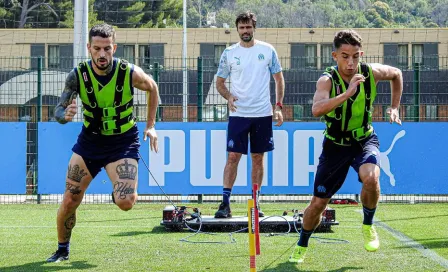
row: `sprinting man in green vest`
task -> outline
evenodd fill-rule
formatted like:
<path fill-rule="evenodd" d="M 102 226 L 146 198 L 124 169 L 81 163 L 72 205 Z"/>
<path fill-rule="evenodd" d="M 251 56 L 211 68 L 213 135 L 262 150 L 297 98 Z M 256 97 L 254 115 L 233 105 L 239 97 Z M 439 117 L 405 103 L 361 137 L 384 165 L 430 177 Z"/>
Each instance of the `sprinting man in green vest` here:
<path fill-rule="evenodd" d="M 124 60 L 113 57 L 117 47 L 114 28 L 106 24 L 100 24 L 91 28 L 87 46 L 91 59 L 81 63 L 69 73 L 60 100 L 55 109 L 55 116 L 57 121 L 62 124 L 72 121 L 77 111 L 76 98 L 78 94 L 83 104 L 84 123 L 76 144 L 72 147 L 73 154 L 69 162 L 66 180 L 66 187 L 62 203 L 58 210 L 57 219 L 58 249 L 46 262 L 59 262 L 69 259 L 70 237 L 76 222 L 76 212 L 91 181 L 104 167 L 113 185 L 112 199 L 119 208 L 125 211 L 130 210 L 137 200 L 139 134 L 133 112 L 134 97 L 134 87 L 149 93 L 147 123 L 144 133 L 144 141 L 149 137 L 151 150 L 158 151 L 157 136 L 155 129 L 155 117 L 158 104 L 158 88 L 154 80 L 139 67 Z"/>
<path fill-rule="evenodd" d="M 399 108 L 403 85 L 402 73 L 398 68 L 375 63 L 369 64 L 360 62 L 360 58 L 363 54 L 362 47 L 362 40 L 359 34 L 352 30 L 344 30 L 337 33 L 334 38 L 332 56 L 338 66 L 329 67 L 317 81 L 312 110 L 313 115 L 317 117 L 324 117 L 326 125 L 325 136 L 314 183 L 314 193 L 311 202 L 304 212 L 302 228 L 299 241 L 288 261 L 298 263 L 303 262 L 308 246 L 309 239 L 315 228 L 319 226 L 322 214 L 331 198 L 343 185 L 350 167 L 353 167 L 362 183 L 361 199 L 363 207 L 364 218 L 362 228 L 365 249 L 370 252 L 376 251 L 380 245 L 378 235 L 372 223 L 380 194 L 379 178 L 380 172 L 380 155 L 378 138 L 372 126 L 373 103 L 376 96 L 376 84 L 380 81 L 385 80 L 390 81 L 392 90 L 391 105 L 387 112 L 390 117 L 390 122 L 401 124 L 399 116 Z"/>

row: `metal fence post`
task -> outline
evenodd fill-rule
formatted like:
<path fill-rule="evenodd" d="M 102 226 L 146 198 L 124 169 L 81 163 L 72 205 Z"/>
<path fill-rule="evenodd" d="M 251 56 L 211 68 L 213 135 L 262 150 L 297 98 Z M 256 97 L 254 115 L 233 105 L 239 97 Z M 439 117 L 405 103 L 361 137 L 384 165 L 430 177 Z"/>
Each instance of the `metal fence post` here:
<path fill-rule="evenodd" d="M 414 62 L 414 117 L 416 122 L 419 122 L 420 112 L 419 114 L 420 106 L 420 64 L 416 62 L 415 64 Z"/>
<path fill-rule="evenodd" d="M 41 200 L 41 196 L 37 193 L 38 179 L 38 167 L 39 169 L 38 162 L 38 138 L 39 124 L 42 120 L 42 66 L 43 60 L 42 56 L 38 56 L 38 65 L 37 70 L 38 68 L 37 79 L 37 118 L 35 134 L 35 144 L 36 152 L 35 161 L 33 185 L 33 194 L 37 194 L 37 203 L 40 204 Z"/>
<path fill-rule="evenodd" d="M 158 62 L 155 62 L 154 65 L 154 71 L 153 76 L 155 83 L 156 81 L 157 86 L 159 86 L 159 77 L 160 67 Z M 162 109 L 159 105 L 157 108 L 156 115 L 156 119 L 157 121 L 161 121 L 162 117 L 161 119 L 162 112 L 161 114 Z"/>
<path fill-rule="evenodd" d="M 198 60 L 197 68 L 198 66 L 197 74 L 198 72 L 198 78 L 197 97 L 197 118 L 198 122 L 202 122 L 203 101 L 203 62 L 201 57 L 198 57 L 197 62 Z"/>
<path fill-rule="evenodd" d="M 197 98 L 197 118 L 198 122 L 202 122 L 203 101 L 203 62 L 201 57 L 198 57 L 197 62 L 198 71 L 197 69 L 198 77 Z M 198 203 L 200 204 L 204 203 L 203 202 L 203 197 L 202 193 L 197 195 Z"/>

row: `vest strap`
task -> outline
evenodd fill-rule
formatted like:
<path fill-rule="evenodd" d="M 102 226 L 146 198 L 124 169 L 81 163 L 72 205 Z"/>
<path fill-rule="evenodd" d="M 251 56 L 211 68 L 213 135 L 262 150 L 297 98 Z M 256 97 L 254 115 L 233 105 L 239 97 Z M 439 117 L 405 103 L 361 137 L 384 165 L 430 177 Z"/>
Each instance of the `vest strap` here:
<path fill-rule="evenodd" d="M 135 120 L 132 114 L 128 116 L 120 119 L 113 119 L 104 121 L 100 121 L 96 119 L 89 116 L 84 116 L 85 120 L 89 122 L 90 123 L 89 128 L 92 126 L 95 128 L 99 128 L 99 129 L 107 131 L 114 130 L 114 134 L 117 130 L 117 134 L 121 132 L 121 126 L 133 120 Z"/>

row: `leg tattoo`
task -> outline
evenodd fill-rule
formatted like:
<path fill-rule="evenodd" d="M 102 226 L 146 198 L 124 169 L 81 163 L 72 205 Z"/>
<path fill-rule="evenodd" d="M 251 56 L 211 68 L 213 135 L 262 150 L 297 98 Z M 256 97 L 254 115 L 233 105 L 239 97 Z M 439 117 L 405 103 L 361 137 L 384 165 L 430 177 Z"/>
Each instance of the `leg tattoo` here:
<path fill-rule="evenodd" d="M 76 165 L 69 165 L 67 175 L 68 179 L 72 180 L 72 181 L 80 183 L 82 178 L 88 174 L 86 173 L 83 168 L 82 170 L 78 164 L 74 164 Z"/>
<path fill-rule="evenodd" d="M 71 184 L 68 182 L 66 182 L 66 191 L 68 191 L 72 194 L 75 195 L 79 195 L 81 193 L 80 186 L 76 186 Z"/>
<path fill-rule="evenodd" d="M 65 232 L 65 240 L 68 241 L 70 240 L 71 236 L 72 230 L 74 227 L 76 223 L 76 212 L 75 212 L 67 218 L 64 223 Z"/>
<path fill-rule="evenodd" d="M 117 196 L 118 199 L 126 199 L 127 195 L 131 195 L 134 194 L 135 190 L 135 188 L 133 188 L 131 184 L 127 184 L 124 182 L 116 181 L 114 184 L 114 192 Z"/>

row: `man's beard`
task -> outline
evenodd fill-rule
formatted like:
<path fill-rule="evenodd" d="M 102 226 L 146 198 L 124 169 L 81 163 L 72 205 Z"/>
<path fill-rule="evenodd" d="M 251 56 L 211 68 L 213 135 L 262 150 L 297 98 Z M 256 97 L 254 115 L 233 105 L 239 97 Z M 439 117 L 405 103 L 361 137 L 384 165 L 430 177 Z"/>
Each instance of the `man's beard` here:
<path fill-rule="evenodd" d="M 94 61 L 95 65 L 99 70 L 103 71 L 108 70 L 111 66 L 112 62 L 108 62 L 106 66 L 103 66 L 105 67 L 99 65 L 98 62 L 99 61 Z"/>
<path fill-rule="evenodd" d="M 253 36 L 252 35 L 248 35 L 244 36 L 244 33 L 241 37 L 241 39 L 245 42 L 250 42 L 253 38 Z"/>

